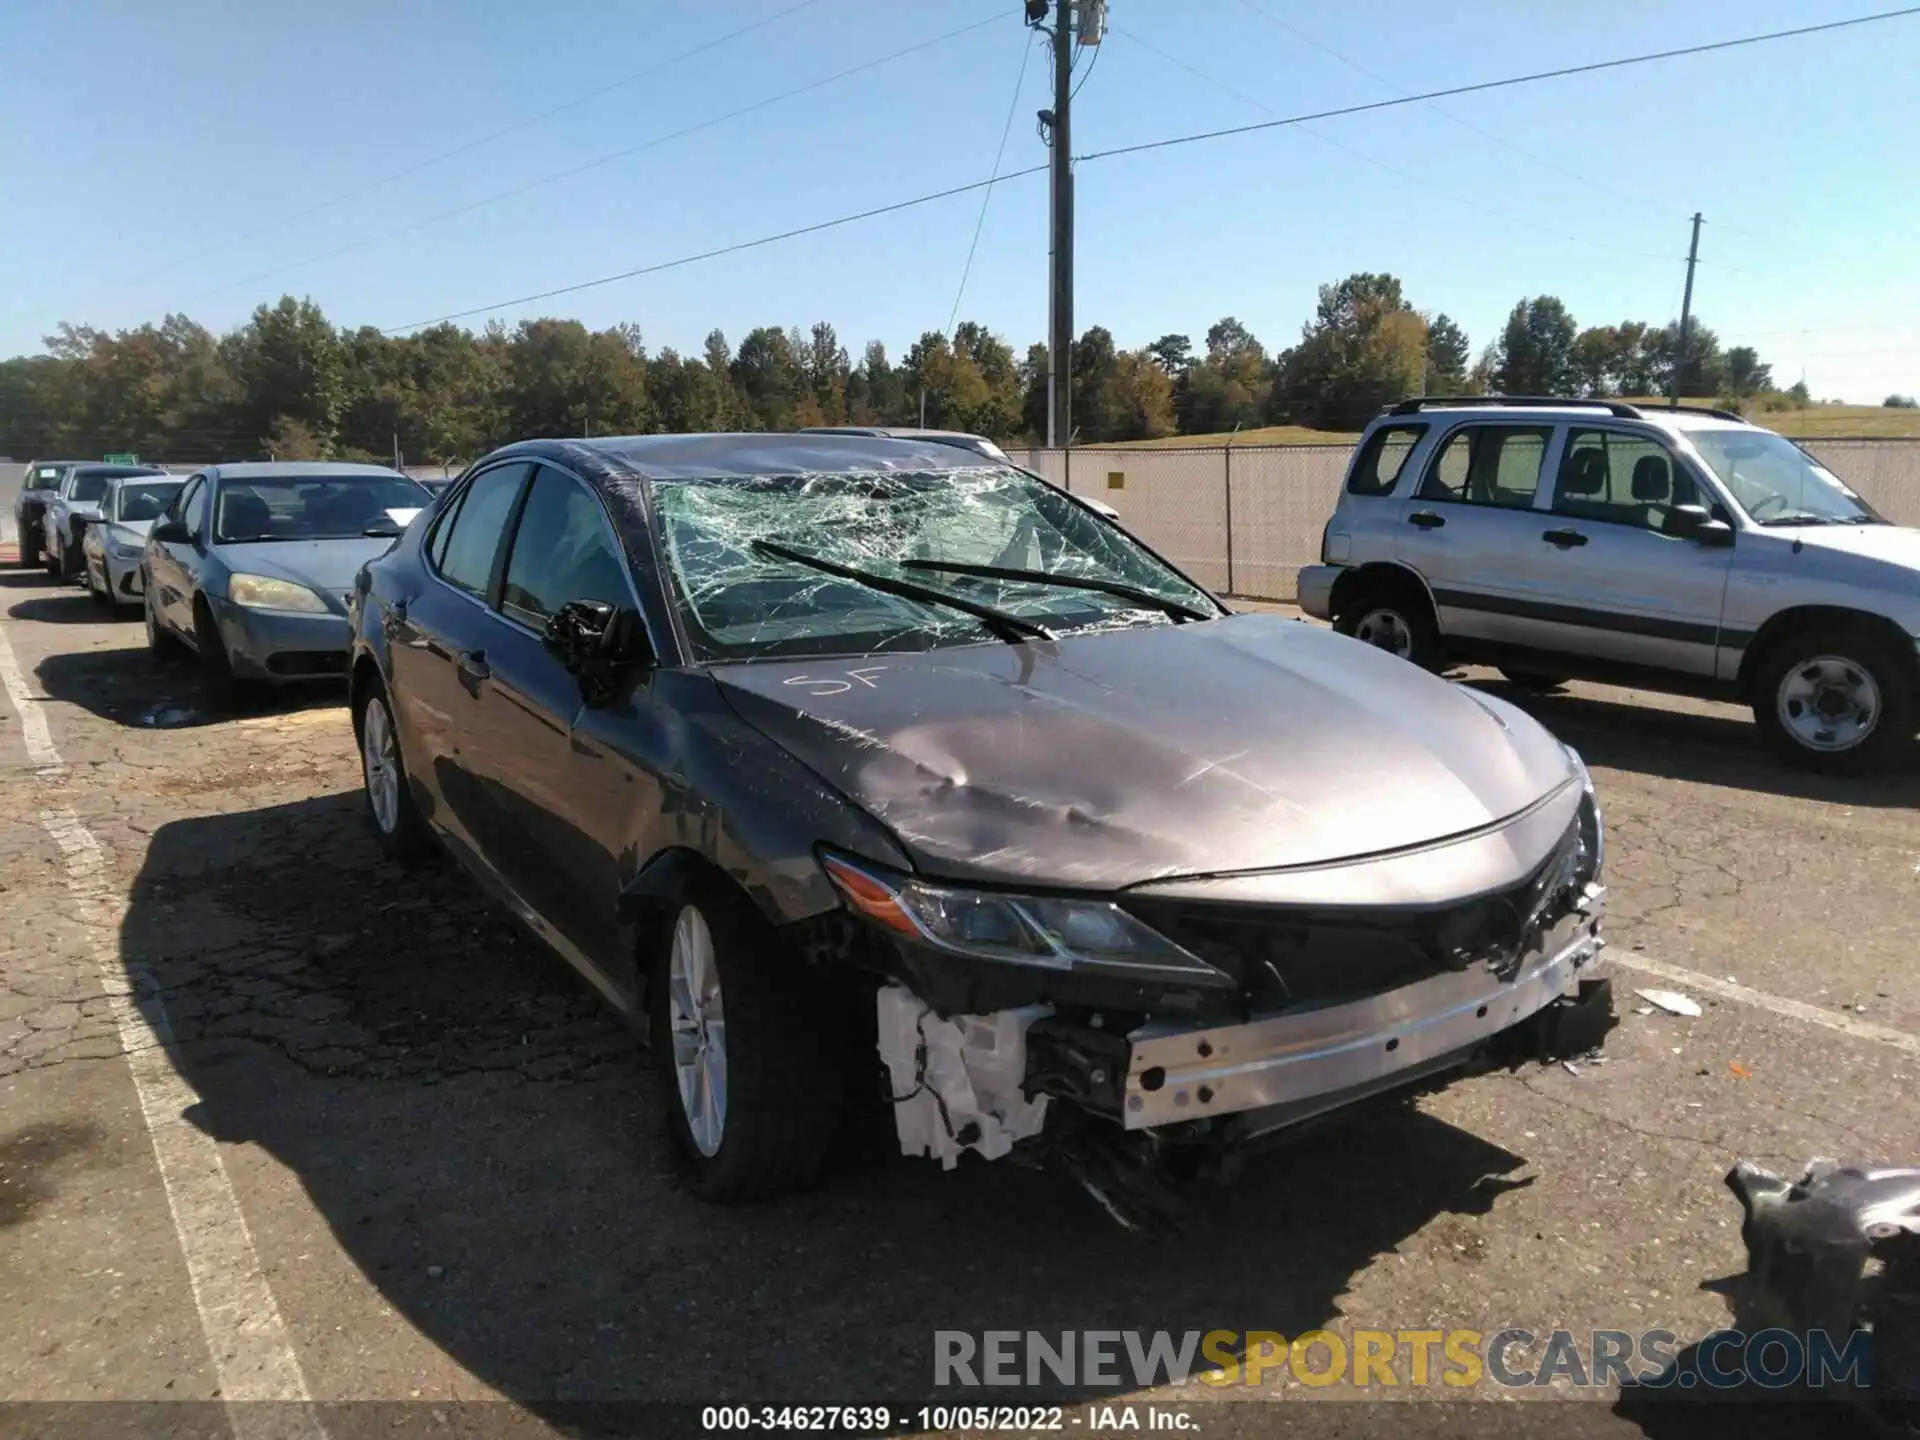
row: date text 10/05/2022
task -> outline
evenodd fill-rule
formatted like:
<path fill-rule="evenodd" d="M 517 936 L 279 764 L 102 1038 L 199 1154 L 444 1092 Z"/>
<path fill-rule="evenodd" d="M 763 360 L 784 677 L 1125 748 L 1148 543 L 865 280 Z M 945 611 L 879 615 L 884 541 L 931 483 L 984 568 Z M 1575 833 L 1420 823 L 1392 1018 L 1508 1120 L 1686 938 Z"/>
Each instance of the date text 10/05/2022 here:
<path fill-rule="evenodd" d="M 1084 1433 L 1101 1434 L 1131 1431 L 1192 1432 L 1201 1428 L 1190 1407 L 1142 1402 L 1089 1402 L 1076 1406 L 963 1404 L 892 1408 L 887 1406 L 707 1406 L 701 1410 L 701 1428 L 709 1432 L 806 1431 L 840 1434 L 889 1433 L 906 1425 L 921 1433 L 999 1431 L 1027 1434 L 1078 1429 Z"/>

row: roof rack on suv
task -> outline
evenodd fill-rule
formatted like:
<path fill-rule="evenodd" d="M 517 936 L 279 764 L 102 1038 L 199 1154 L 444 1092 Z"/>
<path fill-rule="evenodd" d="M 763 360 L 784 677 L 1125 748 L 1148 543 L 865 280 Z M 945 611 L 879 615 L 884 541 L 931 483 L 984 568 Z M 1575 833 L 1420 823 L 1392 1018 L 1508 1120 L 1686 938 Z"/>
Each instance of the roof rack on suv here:
<path fill-rule="evenodd" d="M 1461 407 L 1593 408 L 1606 410 L 1618 418 L 1642 418 L 1641 409 L 1623 401 L 1600 399 L 1577 399 L 1531 396 L 1464 396 L 1414 396 L 1392 407 L 1387 413 L 1397 416 L 1415 414 L 1424 408 Z"/>
<path fill-rule="evenodd" d="M 1391 407 L 1386 413 L 1396 416 L 1415 414 L 1423 408 L 1460 407 L 1592 408 L 1605 410 L 1617 418 L 1646 419 L 1648 409 L 1702 415 L 1744 423 L 1744 416 L 1718 408 L 1686 405 L 1646 407 L 1615 399 L 1523 396 L 1425 396 L 1409 398 Z"/>

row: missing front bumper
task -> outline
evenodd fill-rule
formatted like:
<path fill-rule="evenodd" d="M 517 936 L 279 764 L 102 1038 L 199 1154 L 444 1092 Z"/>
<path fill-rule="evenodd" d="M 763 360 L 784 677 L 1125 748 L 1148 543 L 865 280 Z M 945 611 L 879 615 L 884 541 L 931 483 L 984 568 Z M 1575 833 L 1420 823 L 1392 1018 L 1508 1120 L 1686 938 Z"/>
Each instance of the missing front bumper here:
<path fill-rule="evenodd" d="M 1130 1034 L 1119 1118 L 1126 1129 L 1144 1129 L 1254 1111 L 1292 1108 L 1312 1115 L 1401 1082 L 1449 1064 L 1564 999 L 1578 998 L 1581 982 L 1596 975 L 1602 942 L 1597 931 L 1603 893 L 1595 889 L 1584 906 L 1551 929 L 1511 980 L 1502 981 L 1483 966 L 1439 975 L 1366 999 L 1271 1015 L 1244 1024 L 1198 1028 L 1152 1023 Z"/>

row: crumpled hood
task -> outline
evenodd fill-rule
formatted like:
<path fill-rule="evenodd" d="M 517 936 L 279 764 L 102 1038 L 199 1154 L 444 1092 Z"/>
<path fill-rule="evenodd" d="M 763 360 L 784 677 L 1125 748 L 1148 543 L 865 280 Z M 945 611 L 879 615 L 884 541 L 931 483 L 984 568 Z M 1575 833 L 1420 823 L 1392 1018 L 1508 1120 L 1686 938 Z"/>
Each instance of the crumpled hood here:
<path fill-rule="evenodd" d="M 229 571 L 251 573 L 291 581 L 319 592 L 334 612 L 345 616 L 347 598 L 361 566 L 382 555 L 396 543 L 391 536 L 304 541 L 276 541 L 220 546 L 216 550 Z"/>
<path fill-rule="evenodd" d="M 730 665 L 714 671 L 723 693 L 746 719 L 890 828 L 926 875 L 1040 886 L 1114 888 L 1159 878 L 1299 866 L 1388 851 L 1461 834 L 1514 815 L 1566 782 L 1571 770 L 1560 742 L 1517 710 L 1328 630 L 1270 615 L 1242 615 L 1211 622 L 1081 635 L 1056 642 L 970 646 L 909 655 Z"/>

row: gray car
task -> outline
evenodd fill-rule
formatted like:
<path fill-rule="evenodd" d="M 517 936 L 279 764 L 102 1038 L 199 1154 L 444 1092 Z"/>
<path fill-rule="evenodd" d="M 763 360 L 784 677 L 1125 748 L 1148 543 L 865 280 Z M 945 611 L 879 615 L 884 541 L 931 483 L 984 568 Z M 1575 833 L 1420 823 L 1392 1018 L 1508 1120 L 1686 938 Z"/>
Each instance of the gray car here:
<path fill-rule="evenodd" d="M 215 703 L 230 706 L 258 686 L 339 678 L 345 674 L 350 640 L 346 603 L 357 570 L 386 549 L 433 497 L 406 476 L 382 466 L 321 462 L 270 462 L 212 466 L 190 475 L 147 535 L 141 564 L 147 638 L 157 657 L 182 649 L 196 655 Z"/>
<path fill-rule="evenodd" d="M 147 533 L 184 483 L 181 478 L 169 476 L 129 476 L 112 479 L 99 505 L 98 518 L 85 529 L 81 543 L 87 588 L 95 602 L 108 606 L 139 603 L 142 596 L 142 564 Z"/>
<path fill-rule="evenodd" d="M 1130 1212 L 1141 1173 L 1229 1152 L 1305 1119 L 1476 1065 L 1594 1043 L 1612 1012 L 1600 961 L 1602 832 L 1594 789 L 1579 758 L 1509 702 L 1443 681 L 1354 640 L 1270 614 L 1236 614 L 1141 543 L 1036 476 L 928 441 L 813 434 L 531 441 L 488 455 L 359 578 L 350 694 L 373 830 L 396 856 L 437 839 L 653 1041 L 693 1187 L 723 1200 L 796 1187 L 816 1174 L 852 1096 L 887 1096 L 905 1154 L 1000 1159 L 1017 1145 L 1058 1158 L 1117 1211 Z"/>
<path fill-rule="evenodd" d="M 57 489 L 45 499 L 41 522 L 41 540 L 48 575 L 67 582 L 81 576 L 84 566 L 82 544 L 86 528 L 99 517 L 101 503 L 112 480 L 124 476 L 164 477 L 167 473 L 162 467 L 103 463 L 70 465 L 63 474 Z"/>
<path fill-rule="evenodd" d="M 1720 410 L 1641 408 L 1627 402 L 1477 398 L 1406 401 L 1375 420 L 1363 435 L 1323 538 L 1322 563 L 1299 574 L 1300 606 L 1344 631 L 1431 668 L 1456 660 L 1497 664 L 1519 685 L 1544 688 L 1575 676 L 1749 704 L 1764 740 L 1791 763 L 1826 772 L 1871 769 L 1906 753 L 1920 717 L 1920 530 L 1891 525 L 1846 484 L 1794 442 Z"/>

